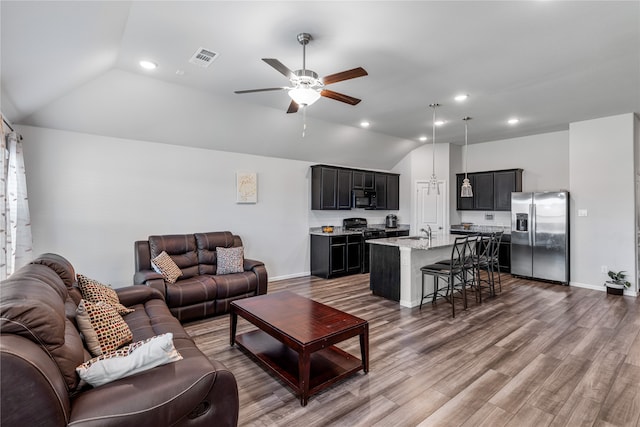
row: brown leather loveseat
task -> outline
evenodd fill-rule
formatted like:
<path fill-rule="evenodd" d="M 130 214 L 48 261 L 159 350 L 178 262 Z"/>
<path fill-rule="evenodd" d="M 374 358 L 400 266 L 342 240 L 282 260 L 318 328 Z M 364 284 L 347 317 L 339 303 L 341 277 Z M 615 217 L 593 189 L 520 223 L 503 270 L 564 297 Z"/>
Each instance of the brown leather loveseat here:
<path fill-rule="evenodd" d="M 147 285 L 156 289 L 163 295 L 170 310 L 181 321 L 187 321 L 229 312 L 229 302 L 238 299 L 267 293 L 267 270 L 262 262 L 244 258 L 243 272 L 220 275 L 217 268 L 216 248 L 237 248 L 243 246 L 241 238 L 228 231 L 178 235 L 164 235 L 150 236 L 147 241 L 136 241 L 134 245 L 135 257 L 135 268 L 134 283 Z M 163 276 L 152 269 L 151 261 L 165 251 L 183 273 L 174 284 L 166 282 Z"/>
<path fill-rule="evenodd" d="M 237 385 L 234 375 L 219 362 L 210 360 L 199 350 L 178 321 L 169 311 L 159 292 L 146 286 L 132 286 L 116 289 L 121 304 L 136 310 L 123 316 L 132 333 L 134 342 L 169 332 L 173 333 L 173 343 L 183 359 L 94 387 L 81 384 L 75 367 L 91 359 L 76 325 L 76 309 L 82 295 L 77 287 L 74 268 L 65 258 L 54 254 L 44 254 L 0 283 L 0 374 L 1 388 L 0 423 L 3 427 L 18 426 L 230 426 L 237 425 L 239 405 Z"/>

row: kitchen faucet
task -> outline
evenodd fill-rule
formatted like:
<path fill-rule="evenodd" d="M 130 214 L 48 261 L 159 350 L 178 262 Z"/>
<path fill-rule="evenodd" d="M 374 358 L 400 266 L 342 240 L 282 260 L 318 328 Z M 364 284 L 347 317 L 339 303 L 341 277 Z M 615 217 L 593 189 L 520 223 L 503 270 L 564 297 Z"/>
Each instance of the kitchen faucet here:
<path fill-rule="evenodd" d="M 419 231 L 426 233 L 428 239 L 431 240 L 432 234 L 432 230 L 430 226 L 431 225 L 427 225 L 427 229 L 421 228 L 421 230 Z"/>

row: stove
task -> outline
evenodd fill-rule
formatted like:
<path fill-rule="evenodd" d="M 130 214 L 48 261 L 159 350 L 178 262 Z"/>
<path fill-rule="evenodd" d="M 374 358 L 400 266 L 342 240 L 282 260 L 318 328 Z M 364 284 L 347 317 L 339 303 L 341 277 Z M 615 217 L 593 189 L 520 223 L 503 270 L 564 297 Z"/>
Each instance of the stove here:
<path fill-rule="evenodd" d="M 343 220 L 343 230 L 358 232 L 362 234 L 364 240 L 376 239 L 381 238 L 386 238 L 386 233 L 384 229 L 368 227 L 366 218 L 347 218 Z M 369 244 L 364 243 L 362 262 L 362 273 L 368 273 L 369 271 L 370 260 L 369 253 L 370 251 Z"/>
<path fill-rule="evenodd" d="M 366 218 L 347 218 L 343 220 L 343 229 L 349 231 L 362 233 L 362 234 L 365 239 L 380 238 L 386 238 L 386 233 L 384 229 L 376 228 L 372 228 L 368 227 Z"/>

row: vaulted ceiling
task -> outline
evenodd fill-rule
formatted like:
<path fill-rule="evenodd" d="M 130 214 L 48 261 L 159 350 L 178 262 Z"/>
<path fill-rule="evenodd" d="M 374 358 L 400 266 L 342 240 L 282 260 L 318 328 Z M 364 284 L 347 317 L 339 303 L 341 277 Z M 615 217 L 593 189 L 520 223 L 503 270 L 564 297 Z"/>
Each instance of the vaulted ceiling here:
<path fill-rule="evenodd" d="M 628 112 L 640 112 L 640 1 L 281 1 L 86 1 L 1 1 L 1 111 L 14 123 L 131 139 L 311 161 L 388 169 L 419 144 L 418 136 L 432 134 L 432 112 L 428 104 L 439 102 L 438 117 L 447 121 L 437 129 L 436 142 L 464 143 L 463 116 L 471 116 L 468 142 L 473 143 L 568 129 L 569 123 Z M 369 75 L 331 85 L 331 89 L 363 100 L 356 107 L 323 97 L 303 113 L 285 114 L 289 101 L 286 91 L 234 94 L 234 90 L 287 86 L 289 81 L 260 58 L 276 58 L 292 70 L 302 68 L 302 48 L 295 36 L 306 31 L 314 37 L 306 49 L 306 66 L 322 76 L 361 66 Z M 208 69 L 188 62 L 199 47 L 218 53 Z M 145 71 L 137 63 L 142 59 L 154 60 L 159 68 Z M 461 92 L 470 96 L 460 104 L 452 98 Z M 519 125 L 507 125 L 509 117 L 519 117 Z M 369 129 L 359 128 L 362 120 L 370 121 Z M 308 129 L 302 139 L 304 122 Z"/>

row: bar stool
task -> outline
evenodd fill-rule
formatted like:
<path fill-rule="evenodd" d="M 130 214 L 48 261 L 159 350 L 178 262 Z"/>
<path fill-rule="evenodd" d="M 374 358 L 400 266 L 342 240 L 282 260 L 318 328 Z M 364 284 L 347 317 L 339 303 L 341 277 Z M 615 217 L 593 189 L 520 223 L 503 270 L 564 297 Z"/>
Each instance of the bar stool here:
<path fill-rule="evenodd" d="M 495 296 L 495 275 L 497 274 L 498 283 L 500 292 L 501 292 L 501 279 L 499 259 L 499 251 L 503 233 L 503 230 L 498 232 L 492 233 L 491 238 L 491 250 L 489 260 L 489 268 L 493 285 L 493 293 Z"/>
<path fill-rule="evenodd" d="M 466 257 L 467 255 L 468 237 L 465 236 L 456 238 L 452 248 L 451 257 L 448 264 L 441 264 L 437 263 L 424 266 L 421 268 L 422 278 L 422 289 L 420 307 L 421 310 L 424 298 L 432 297 L 432 304 L 435 303 L 437 297 L 442 297 L 452 305 L 452 317 L 455 318 L 455 292 L 460 293 L 464 309 L 467 309 L 466 288 L 467 287 L 466 280 L 465 265 L 468 261 Z M 434 285 L 433 292 L 425 295 L 425 276 L 432 276 Z M 446 287 L 440 287 L 440 282 L 441 278 L 445 283 Z M 444 290 L 444 295 L 440 292 Z"/>
<path fill-rule="evenodd" d="M 482 301 L 482 288 L 488 289 L 490 296 L 493 296 L 495 292 L 493 288 L 494 284 L 493 278 L 490 271 L 491 267 L 492 241 L 491 236 L 486 235 L 482 235 L 477 238 L 476 247 L 476 255 L 473 262 L 474 266 L 475 280 L 474 280 L 477 292 L 476 295 L 476 299 L 480 304 Z M 481 274 L 482 270 L 487 272 L 485 278 Z"/>

